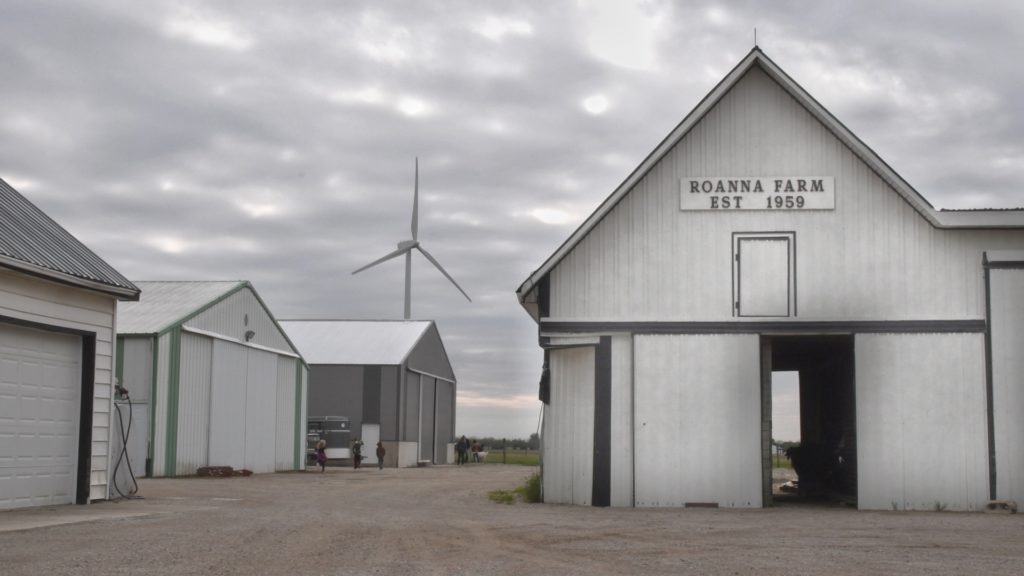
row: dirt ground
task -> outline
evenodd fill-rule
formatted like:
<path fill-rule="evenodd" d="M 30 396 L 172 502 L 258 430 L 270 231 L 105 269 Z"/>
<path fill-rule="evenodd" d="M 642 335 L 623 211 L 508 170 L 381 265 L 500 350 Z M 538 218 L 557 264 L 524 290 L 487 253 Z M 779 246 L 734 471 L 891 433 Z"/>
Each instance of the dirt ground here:
<path fill-rule="evenodd" d="M 860 512 L 842 507 L 790 506 L 754 510 L 594 508 L 536 504 L 497 505 L 487 498 L 489 490 L 518 486 L 533 469 L 497 465 L 468 465 L 396 470 L 346 469 L 222 479 L 159 479 L 142 481 L 140 500 L 0 512 L 0 575 L 24 575 L 337 574 L 507 574 L 511 575 L 682 574 L 986 574 L 1021 574 L 1024 570 L 1024 514 Z"/>

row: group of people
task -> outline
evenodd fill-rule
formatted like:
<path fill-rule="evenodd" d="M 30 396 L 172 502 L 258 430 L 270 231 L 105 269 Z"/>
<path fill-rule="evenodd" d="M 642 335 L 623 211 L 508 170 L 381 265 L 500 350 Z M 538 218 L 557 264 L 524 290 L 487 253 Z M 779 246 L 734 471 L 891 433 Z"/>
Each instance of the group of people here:
<path fill-rule="evenodd" d="M 460 465 L 467 463 L 469 458 L 469 454 L 472 453 L 474 462 L 480 463 L 481 459 L 480 454 L 483 450 L 483 447 L 477 439 L 471 442 L 463 435 L 457 442 L 455 446 L 457 454 L 457 464 Z"/>
<path fill-rule="evenodd" d="M 351 448 L 351 455 L 354 469 L 360 469 L 363 458 L 362 451 L 364 444 L 357 436 L 353 442 Z M 321 472 L 325 471 L 327 459 L 326 450 L 327 443 L 325 439 L 320 439 L 316 446 L 316 461 L 321 468 Z M 376 445 L 376 454 L 378 461 L 378 468 L 383 469 L 386 450 L 383 445 L 379 440 Z"/>
<path fill-rule="evenodd" d="M 457 464 L 461 465 L 467 463 L 471 453 L 474 462 L 481 462 L 481 452 L 483 452 L 483 445 L 477 440 L 470 441 L 463 435 L 457 442 L 455 446 L 457 454 Z M 354 469 L 360 469 L 363 458 L 362 451 L 364 444 L 357 436 L 351 446 L 351 455 Z M 320 439 L 316 446 L 316 462 L 321 468 L 321 472 L 325 471 L 327 460 L 326 450 L 327 444 L 326 440 Z M 383 464 L 386 450 L 379 440 L 376 445 L 376 453 L 379 469 L 383 469 Z"/>

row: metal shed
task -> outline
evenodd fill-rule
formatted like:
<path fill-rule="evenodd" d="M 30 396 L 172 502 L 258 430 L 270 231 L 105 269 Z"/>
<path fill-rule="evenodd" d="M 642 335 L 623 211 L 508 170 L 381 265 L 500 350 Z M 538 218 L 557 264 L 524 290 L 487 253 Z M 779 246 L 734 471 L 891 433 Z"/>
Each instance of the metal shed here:
<path fill-rule="evenodd" d="M 128 455 L 134 469 L 156 477 L 190 475 L 202 466 L 230 466 L 259 473 L 303 469 L 307 365 L 251 284 L 244 281 L 138 282 L 145 294 L 141 300 L 119 307 L 117 379 L 130 391 L 133 427 L 128 440 Z"/>
<path fill-rule="evenodd" d="M 371 465 L 377 463 L 373 448 L 379 439 L 386 449 L 385 465 L 391 467 L 415 466 L 422 461 L 437 464 L 450 463 L 455 428 L 456 378 L 434 321 L 287 320 L 280 322 L 310 364 L 308 417 L 342 416 L 349 419 L 353 436 L 359 436 L 365 443 L 364 456 Z"/>
<path fill-rule="evenodd" d="M 56 504 L 84 503 L 109 497 L 108 475 L 110 459 L 112 397 L 113 339 L 117 300 L 137 300 L 140 290 L 6 183 L 0 179 L 0 509 Z"/>
<path fill-rule="evenodd" d="M 990 498 L 1024 498 L 1020 414 L 1024 407 L 1020 333 L 1024 335 L 1024 210 L 939 211 L 756 47 L 736 66 L 517 291 L 520 302 L 537 322 L 546 363 L 540 394 L 543 403 L 544 496 L 547 501 L 603 506 L 689 506 L 758 507 L 771 505 L 772 371 L 797 371 L 800 381 L 801 442 L 830 465 L 824 486 L 864 509 L 980 510 Z"/>

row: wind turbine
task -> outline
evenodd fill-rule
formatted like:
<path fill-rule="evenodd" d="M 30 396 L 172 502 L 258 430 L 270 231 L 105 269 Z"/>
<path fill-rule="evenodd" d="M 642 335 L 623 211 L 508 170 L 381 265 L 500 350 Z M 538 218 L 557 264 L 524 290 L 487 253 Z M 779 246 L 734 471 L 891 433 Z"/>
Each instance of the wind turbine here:
<path fill-rule="evenodd" d="M 404 319 L 409 320 L 411 316 L 411 278 L 412 250 L 417 250 L 431 262 L 463 295 L 468 301 L 473 302 L 468 295 L 442 266 L 418 241 L 418 158 L 417 156 L 415 166 L 414 201 L 413 206 L 411 227 L 412 239 L 401 241 L 397 244 L 397 249 L 378 259 L 352 272 L 353 275 L 403 254 L 405 255 L 405 296 Z"/>

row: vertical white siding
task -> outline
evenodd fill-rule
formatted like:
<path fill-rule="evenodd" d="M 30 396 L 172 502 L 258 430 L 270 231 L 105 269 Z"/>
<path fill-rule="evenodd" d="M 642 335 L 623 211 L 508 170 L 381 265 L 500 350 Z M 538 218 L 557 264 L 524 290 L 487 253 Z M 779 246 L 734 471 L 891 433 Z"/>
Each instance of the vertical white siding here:
<path fill-rule="evenodd" d="M 112 297 L 35 278 L 8 270 L 0 270 L 0 315 L 51 326 L 83 331 L 95 335 L 95 377 L 93 397 L 82 402 L 91 402 L 93 409 L 92 444 L 92 464 L 90 478 L 90 500 L 107 499 L 109 492 L 108 481 L 110 464 L 108 456 L 110 452 L 112 399 L 114 327 L 116 300 Z"/>
<path fill-rule="evenodd" d="M 295 437 L 296 369 L 296 359 L 281 356 L 277 357 L 276 409 L 276 431 L 275 435 L 276 447 L 275 470 L 291 470 L 295 468 L 294 459 L 296 447 Z"/>
<path fill-rule="evenodd" d="M 633 373 L 632 352 L 633 340 L 630 335 L 617 335 L 612 337 L 611 386 L 611 428 L 610 505 L 615 506 L 633 506 Z"/>
<path fill-rule="evenodd" d="M 688 502 L 715 503 L 724 507 L 760 507 L 762 503 L 761 484 L 759 338 L 754 335 L 699 335 L 695 336 L 636 336 L 635 341 L 635 410 L 636 506 L 682 506 Z"/>
<path fill-rule="evenodd" d="M 277 354 L 248 348 L 247 364 L 248 368 L 245 395 L 245 468 L 257 473 L 270 472 L 275 471 L 276 449 L 275 434 L 277 387 Z"/>
<path fill-rule="evenodd" d="M 220 340 L 213 340 L 213 357 L 209 446 L 209 465 L 214 466 L 231 466 L 238 469 L 245 468 L 246 440 L 246 382 L 248 370 L 246 347 Z"/>
<path fill-rule="evenodd" d="M 990 273 L 991 303 L 992 372 L 996 471 L 997 479 L 996 498 L 1024 501 L 1024 270 L 993 269 Z"/>
<path fill-rule="evenodd" d="M 168 389 L 170 346 L 171 335 L 167 333 L 160 336 L 157 343 L 157 368 L 154 403 L 155 416 L 152 425 L 152 458 L 153 476 L 160 477 L 166 475 L 166 448 L 168 424 Z"/>
<path fill-rule="evenodd" d="M 595 350 L 590 347 L 550 351 L 551 389 L 550 403 L 545 410 L 543 437 L 544 448 L 543 487 L 545 502 L 584 505 L 591 504 L 593 481 L 594 397 L 595 375 Z"/>
<path fill-rule="evenodd" d="M 195 474 L 198 467 L 209 465 L 209 447 L 213 338 L 182 332 L 181 337 L 180 364 L 178 395 L 178 413 L 175 474 L 181 476 Z"/>
<path fill-rule="evenodd" d="M 983 319 L 984 295 L 981 267 L 983 249 L 1020 248 L 1024 243 L 1024 230 L 956 231 L 935 229 L 850 150 L 762 72 L 755 68 L 671 151 L 621 201 L 550 273 L 551 317 L 564 319 L 733 321 L 731 244 L 733 232 L 795 231 L 798 320 Z M 836 208 L 830 211 L 732 211 L 680 212 L 680 179 L 691 177 L 771 176 L 775 175 L 832 175 L 835 179 Z"/>
<path fill-rule="evenodd" d="M 291 350 L 291 347 L 268 313 L 250 289 L 244 288 L 199 314 L 184 324 L 188 326 L 224 335 L 231 338 L 244 341 L 246 331 L 251 330 L 256 334 L 250 342 L 281 350 Z"/>
<path fill-rule="evenodd" d="M 857 336 L 855 342 L 858 481 L 858 504 L 861 509 L 978 510 L 987 501 L 988 485 L 984 344 L 981 334 L 866 334 Z"/>

